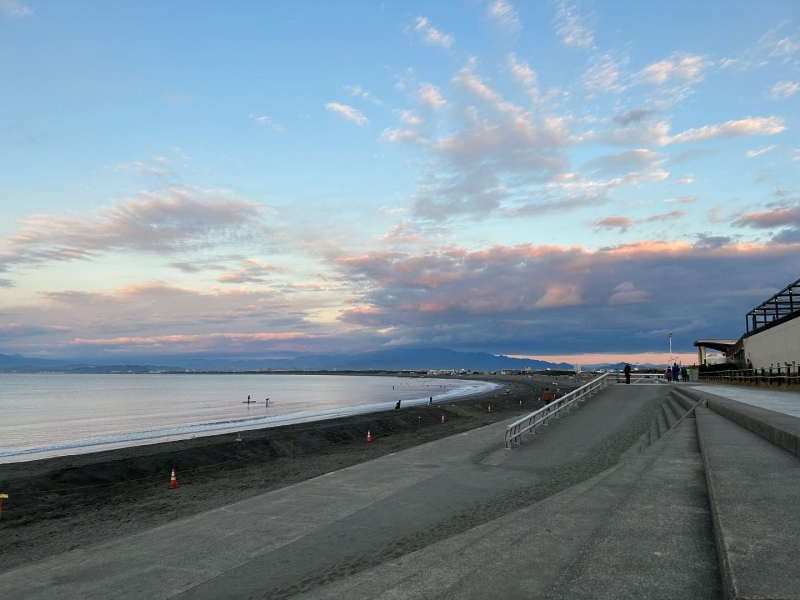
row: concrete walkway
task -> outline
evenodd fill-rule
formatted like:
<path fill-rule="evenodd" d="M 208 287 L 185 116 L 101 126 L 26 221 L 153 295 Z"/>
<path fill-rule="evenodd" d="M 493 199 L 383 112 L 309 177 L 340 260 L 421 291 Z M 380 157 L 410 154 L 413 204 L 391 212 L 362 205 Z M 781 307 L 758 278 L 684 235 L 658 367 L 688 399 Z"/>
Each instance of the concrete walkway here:
<path fill-rule="evenodd" d="M 800 418 L 800 393 L 790 391 L 774 390 L 758 387 L 752 387 L 712 384 L 689 386 L 697 391 L 704 391 L 741 402 L 789 415 Z"/>
<path fill-rule="evenodd" d="M 800 553 L 800 518 L 797 513 L 800 502 L 800 460 L 794 455 L 708 408 L 697 408 L 696 413 L 698 430 L 714 516 L 717 545 L 728 598 L 800 598 L 800 571 L 797 566 Z"/>
<path fill-rule="evenodd" d="M 455 600 L 497 598 L 610 599 L 702 599 L 718 597 L 721 587 L 717 573 L 710 516 L 694 421 L 688 420 L 640 455 L 564 492 L 426 548 L 311 591 L 300 599 L 354 598 L 426 600 L 431 598 Z"/>
<path fill-rule="evenodd" d="M 634 443 L 658 411 L 667 391 L 666 386 L 611 386 L 562 419 L 554 419 L 547 428 L 511 451 L 501 449 L 506 423 L 499 423 L 394 454 L 144 532 L 87 548 L 68 552 L 0 575 L 0 598 L 235 598 L 258 597 L 283 598 L 307 592 L 393 560 L 532 505 L 608 470 L 617 463 L 620 454 Z"/>

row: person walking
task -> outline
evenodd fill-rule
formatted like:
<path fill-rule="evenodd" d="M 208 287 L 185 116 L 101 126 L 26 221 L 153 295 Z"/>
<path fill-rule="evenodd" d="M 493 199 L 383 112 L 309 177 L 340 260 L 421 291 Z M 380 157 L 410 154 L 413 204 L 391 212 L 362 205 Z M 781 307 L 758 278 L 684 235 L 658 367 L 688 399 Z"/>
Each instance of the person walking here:
<path fill-rule="evenodd" d="M 549 404 L 553 399 L 553 395 L 549 388 L 545 387 L 544 391 L 542 393 L 542 400 L 545 404 Z"/>
<path fill-rule="evenodd" d="M 672 378 L 675 382 L 679 381 L 680 367 L 676 364 L 678 363 L 673 363 L 672 370 Z"/>
<path fill-rule="evenodd" d="M 623 370 L 625 377 L 625 383 L 629 385 L 631 380 L 631 369 L 630 365 L 626 363 L 626 364 Z"/>

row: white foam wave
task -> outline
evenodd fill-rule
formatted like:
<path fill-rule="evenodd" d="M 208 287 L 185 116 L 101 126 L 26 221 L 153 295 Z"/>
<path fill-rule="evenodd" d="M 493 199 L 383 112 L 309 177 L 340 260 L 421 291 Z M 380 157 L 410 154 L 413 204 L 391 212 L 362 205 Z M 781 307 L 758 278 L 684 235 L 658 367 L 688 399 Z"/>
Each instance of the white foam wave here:
<path fill-rule="evenodd" d="M 223 420 L 175 427 L 153 429 L 107 435 L 86 439 L 70 441 L 37 447 L 10 451 L 0 451 L 0 462 L 12 462 L 65 454 L 83 453 L 114 448 L 140 445 L 175 439 L 185 439 L 195 436 L 211 435 L 228 431 L 240 431 L 330 419 L 341 417 L 378 412 L 394 409 L 395 403 L 391 401 L 365 404 L 357 406 L 317 411 L 305 411 L 248 418 Z M 487 382 L 475 382 L 468 386 L 448 391 L 437 395 L 433 402 L 438 404 L 459 398 L 488 392 L 502 386 Z M 428 404 L 429 397 L 402 400 L 403 406 L 416 406 Z"/>

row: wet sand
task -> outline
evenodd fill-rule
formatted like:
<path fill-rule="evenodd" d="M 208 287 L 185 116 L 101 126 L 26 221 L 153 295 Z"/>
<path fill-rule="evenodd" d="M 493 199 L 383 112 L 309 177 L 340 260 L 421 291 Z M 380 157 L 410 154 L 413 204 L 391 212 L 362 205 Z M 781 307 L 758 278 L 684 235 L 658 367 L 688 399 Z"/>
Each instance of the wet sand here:
<path fill-rule="evenodd" d="M 536 401 L 544 384 L 552 387 L 552 379 L 529 379 L 524 377 L 480 378 L 506 383 L 505 389 L 434 407 L 416 407 L 326 421 L 242 432 L 238 443 L 235 433 L 0 466 L 0 492 L 8 494 L 0 523 L 0 572 L 62 552 L 155 527 L 180 518 L 212 509 L 371 459 L 531 411 L 542 405 Z M 180 500 L 169 489 L 169 472 L 174 466 L 181 489 Z M 570 383 L 558 382 L 563 391 L 571 389 Z M 366 443 L 367 429 L 371 434 L 373 443 Z"/>

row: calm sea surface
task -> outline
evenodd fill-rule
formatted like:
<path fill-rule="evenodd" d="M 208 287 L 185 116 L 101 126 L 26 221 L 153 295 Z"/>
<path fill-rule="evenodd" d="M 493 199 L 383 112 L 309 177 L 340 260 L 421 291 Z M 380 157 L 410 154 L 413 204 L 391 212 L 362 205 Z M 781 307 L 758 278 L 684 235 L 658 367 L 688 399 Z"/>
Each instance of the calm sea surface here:
<path fill-rule="evenodd" d="M 201 374 L 179 375 L 157 374 L 132 375 L 46 374 L 0 374 L 0 462 L 10 462 L 89 452 L 183 438 L 317 420 L 362 413 L 393 409 L 398 399 L 405 405 L 425 404 L 432 395 L 435 403 L 495 389 L 496 384 L 463 380 L 352 376 L 256 374 L 221 375 Z M 245 404 L 248 396 L 258 404 Z"/>

